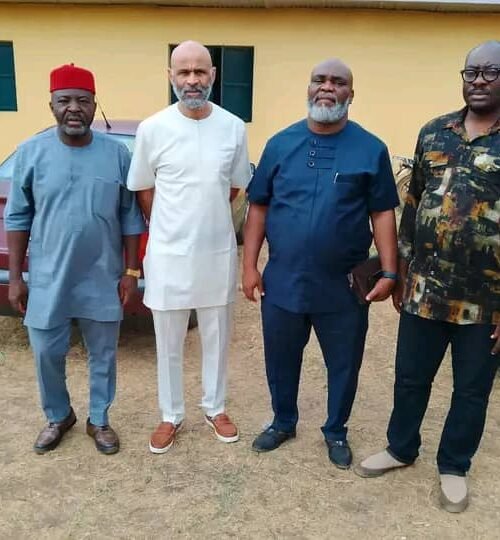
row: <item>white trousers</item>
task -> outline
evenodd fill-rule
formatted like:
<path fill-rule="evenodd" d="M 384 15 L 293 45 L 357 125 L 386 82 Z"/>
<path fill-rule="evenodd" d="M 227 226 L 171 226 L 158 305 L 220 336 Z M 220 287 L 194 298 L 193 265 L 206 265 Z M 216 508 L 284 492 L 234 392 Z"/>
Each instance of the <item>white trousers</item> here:
<path fill-rule="evenodd" d="M 190 314 L 190 310 L 170 310 L 164 311 L 152 310 L 156 338 L 158 389 L 159 405 L 163 421 L 178 424 L 184 419 L 185 411 L 183 385 L 183 352 Z M 233 303 L 227 305 L 196 309 L 202 348 L 202 384 L 203 392 L 201 405 L 206 415 L 211 416 L 224 412 L 226 389 L 228 348 L 232 323 Z"/>

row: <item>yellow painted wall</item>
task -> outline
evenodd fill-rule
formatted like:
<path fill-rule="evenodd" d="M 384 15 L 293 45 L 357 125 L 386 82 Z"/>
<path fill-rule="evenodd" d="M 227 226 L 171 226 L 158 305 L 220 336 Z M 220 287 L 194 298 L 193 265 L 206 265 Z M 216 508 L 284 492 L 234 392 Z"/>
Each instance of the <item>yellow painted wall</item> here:
<path fill-rule="evenodd" d="M 244 10 L 146 7 L 49 5 L 45 6 L 0 4 L 0 40 L 14 41 L 19 112 L 0 112 L 0 160 L 12 150 L 18 142 L 52 122 L 48 107 L 48 72 L 55 66 L 72 61 L 93 70 L 96 75 L 99 98 L 109 118 L 143 118 L 164 107 L 167 101 L 166 67 L 168 44 L 192 38 L 212 45 L 246 45 L 255 47 L 253 123 L 248 124 L 251 158 L 257 160 L 267 138 L 280 129 L 304 116 L 306 88 L 311 67 L 326 57 L 339 56 L 353 68 L 356 94 L 351 116 L 386 141 L 392 153 L 411 155 L 419 127 L 429 118 L 462 107 L 459 73 L 467 50 L 482 40 L 499 38 L 500 14 L 467 14 L 321 9 Z"/>

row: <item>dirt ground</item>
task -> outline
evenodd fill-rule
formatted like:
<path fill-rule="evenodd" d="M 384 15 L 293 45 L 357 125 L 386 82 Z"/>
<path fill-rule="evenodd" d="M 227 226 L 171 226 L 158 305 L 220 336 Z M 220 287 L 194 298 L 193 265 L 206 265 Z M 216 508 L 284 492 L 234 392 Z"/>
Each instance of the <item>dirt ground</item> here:
<path fill-rule="evenodd" d="M 0 539 L 122 539 L 177 538 L 320 539 L 327 538 L 384 539 L 451 538 L 488 539 L 499 538 L 500 484 L 498 465 L 500 450 L 500 408 L 498 400 L 500 378 L 492 395 L 485 435 L 470 475 L 471 505 L 463 515 L 451 515 L 439 509 L 435 455 L 450 395 L 449 357 L 437 378 L 422 432 L 424 443 L 417 465 L 378 479 L 360 479 L 351 471 L 340 471 L 329 463 L 320 428 L 325 416 L 325 370 L 316 340 L 312 339 L 306 351 L 300 394 L 300 419 L 297 439 L 270 454 L 259 455 L 250 451 L 251 442 L 271 415 L 264 371 L 259 308 L 238 297 L 230 362 L 228 411 L 238 423 L 242 437 L 238 443 L 226 445 L 215 440 L 200 411 L 200 347 L 196 330 L 188 333 L 185 358 L 186 428 L 166 455 L 152 455 L 147 448 L 149 434 L 158 421 L 154 337 L 151 327 L 126 323 L 120 342 L 117 398 L 111 412 L 112 424 L 121 436 L 122 450 L 114 456 L 100 456 L 84 430 L 88 391 L 85 355 L 80 343 L 74 344 L 68 359 L 68 382 L 78 422 L 55 451 L 41 457 L 33 453 L 32 444 L 43 423 L 32 361 L 24 329 L 18 320 L 0 319 L 0 435 Z M 391 406 L 397 316 L 388 303 L 371 307 L 371 321 L 357 399 L 350 423 L 350 442 L 357 460 L 384 446 L 386 426 Z"/>

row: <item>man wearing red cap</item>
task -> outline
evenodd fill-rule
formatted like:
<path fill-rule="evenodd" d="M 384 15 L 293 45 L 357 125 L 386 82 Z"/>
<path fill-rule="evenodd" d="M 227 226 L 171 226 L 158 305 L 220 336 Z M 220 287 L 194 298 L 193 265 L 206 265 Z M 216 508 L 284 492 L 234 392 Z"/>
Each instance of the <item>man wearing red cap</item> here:
<path fill-rule="evenodd" d="M 138 243 L 145 226 L 134 195 L 126 189 L 126 178 L 130 162 L 129 152 L 123 144 L 90 129 L 96 109 L 94 76 L 90 71 L 70 64 L 54 69 L 50 75 L 51 109 L 58 126 L 41 132 L 20 145 L 17 151 L 11 191 L 5 214 L 5 223 L 9 248 L 9 298 L 14 308 L 24 314 L 34 355 L 43 409 L 49 422 L 37 438 L 34 449 L 39 455 L 54 449 L 76 421 L 65 382 L 65 362 L 70 343 L 71 321 L 76 319 L 89 355 L 90 406 L 87 430 L 101 453 L 110 454 L 119 451 L 119 439 L 108 423 L 108 410 L 114 398 L 116 377 L 116 352 L 122 308 L 135 292 L 137 285 L 134 273 L 138 267 Z M 29 243 L 29 285 L 23 281 L 22 266 Z"/>

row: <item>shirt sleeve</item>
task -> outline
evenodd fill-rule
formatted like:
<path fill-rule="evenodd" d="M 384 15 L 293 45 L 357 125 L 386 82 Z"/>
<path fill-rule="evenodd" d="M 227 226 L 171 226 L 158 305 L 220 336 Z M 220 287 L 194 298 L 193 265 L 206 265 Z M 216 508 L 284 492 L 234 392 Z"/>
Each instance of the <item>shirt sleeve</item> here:
<path fill-rule="evenodd" d="M 398 247 L 400 257 L 408 261 L 413 259 L 417 211 L 425 186 L 425 177 L 422 165 L 423 150 L 422 149 L 423 133 L 421 132 L 418 138 L 414 156 L 414 160 L 411 179 L 406 197 L 400 224 Z"/>
<path fill-rule="evenodd" d="M 10 188 L 10 191 L 4 215 L 4 222 L 6 231 L 30 231 L 35 211 L 35 205 L 32 190 L 33 170 L 31 165 L 27 163 L 25 147 L 19 147 L 16 152 L 13 175 Z"/>
<path fill-rule="evenodd" d="M 136 135 L 134 150 L 132 160 L 128 174 L 127 183 L 128 189 L 132 191 L 139 191 L 154 188 L 156 177 L 156 172 L 152 162 L 151 142 L 149 141 L 143 124 L 141 123 L 138 128 Z"/>
<path fill-rule="evenodd" d="M 247 189 L 248 198 L 250 203 L 261 205 L 268 205 L 273 195 L 273 180 L 277 170 L 277 166 L 274 165 L 274 153 L 271 147 L 270 141 L 268 141 L 252 179 Z"/>
<path fill-rule="evenodd" d="M 251 178 L 251 172 L 248 154 L 248 146 L 245 125 L 241 122 L 241 129 L 239 133 L 236 151 L 233 161 L 231 175 L 231 187 L 236 188 L 246 188 Z"/>
<path fill-rule="evenodd" d="M 399 200 L 389 154 L 387 148 L 384 146 L 378 157 L 377 171 L 372 177 L 370 182 L 368 200 L 368 204 L 369 212 L 380 212 L 393 209 L 399 205 Z"/>
<path fill-rule="evenodd" d="M 136 199 L 136 195 L 127 188 L 126 181 L 130 166 L 131 159 L 130 154 L 127 149 L 124 147 L 120 149 L 120 165 L 123 184 L 120 191 L 120 207 L 119 212 L 122 235 L 126 236 L 142 234 L 146 229 L 143 217 Z"/>

